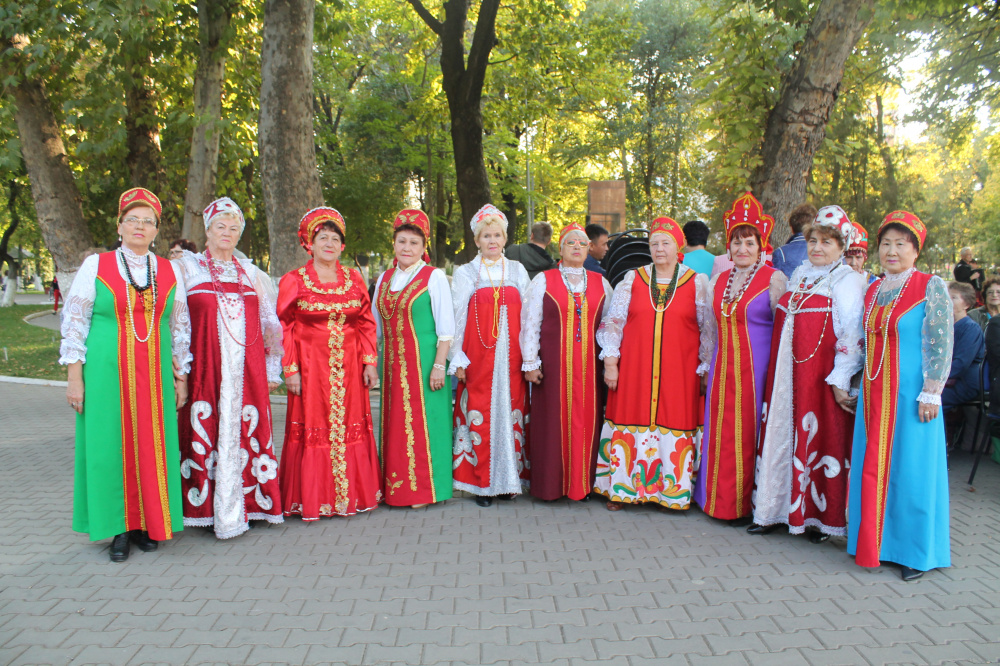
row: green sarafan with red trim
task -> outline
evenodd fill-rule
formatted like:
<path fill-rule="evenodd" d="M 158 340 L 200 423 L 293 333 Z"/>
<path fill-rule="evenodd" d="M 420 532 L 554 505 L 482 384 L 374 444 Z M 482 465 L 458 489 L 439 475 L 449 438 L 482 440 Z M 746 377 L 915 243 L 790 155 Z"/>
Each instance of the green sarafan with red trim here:
<path fill-rule="evenodd" d="M 77 416 L 73 530 L 86 533 L 95 541 L 133 530 L 145 530 L 154 541 L 166 540 L 182 529 L 179 453 L 172 368 L 171 336 L 169 325 L 177 283 L 169 261 L 157 257 L 155 302 L 150 298 L 152 289 L 140 294 L 123 279 L 116 264 L 116 252 L 100 254 L 96 286 L 96 296 L 87 343 L 87 355 L 83 370 L 85 397 L 83 413 Z"/>

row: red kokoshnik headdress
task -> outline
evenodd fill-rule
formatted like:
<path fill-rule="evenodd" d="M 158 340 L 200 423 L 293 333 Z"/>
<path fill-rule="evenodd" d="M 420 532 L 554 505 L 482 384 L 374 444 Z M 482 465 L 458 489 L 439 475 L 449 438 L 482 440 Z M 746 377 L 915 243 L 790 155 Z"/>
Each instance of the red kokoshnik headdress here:
<path fill-rule="evenodd" d="M 586 230 L 582 225 L 576 222 L 573 222 L 563 227 L 560 233 L 559 240 L 559 245 L 561 246 L 566 237 L 573 232 L 580 232 L 586 236 Z"/>
<path fill-rule="evenodd" d="M 678 252 L 678 261 L 683 262 L 683 254 L 681 251 L 686 245 L 686 240 L 681 227 L 675 220 L 665 216 L 655 218 L 649 229 L 649 235 L 650 239 L 655 233 L 664 233 L 668 235 L 673 239 L 677 246 Z"/>
<path fill-rule="evenodd" d="M 849 251 L 850 254 L 868 254 L 868 234 L 865 227 L 856 222 L 853 222 L 854 230 L 854 238 Z"/>
<path fill-rule="evenodd" d="M 154 210 L 158 225 L 162 210 L 161 203 L 157 196 L 147 189 L 140 187 L 135 187 L 124 192 L 120 197 L 119 201 L 118 218 L 121 219 L 125 212 L 132 208 L 139 206 L 148 206 Z"/>
<path fill-rule="evenodd" d="M 751 192 L 747 192 L 735 201 L 731 209 L 726 212 L 724 222 L 727 246 L 731 242 L 733 231 L 741 225 L 748 225 L 754 227 L 760 235 L 764 252 L 771 253 L 769 239 L 774 227 L 774 218 L 764 213 L 760 203 Z"/>
<path fill-rule="evenodd" d="M 305 250 L 310 254 L 314 238 L 319 228 L 327 222 L 332 222 L 344 238 L 346 238 L 346 227 L 343 217 L 337 210 L 327 207 L 318 207 L 309 211 L 301 218 L 298 235 L 300 243 Z"/>
<path fill-rule="evenodd" d="M 890 224 L 900 224 L 912 232 L 918 238 L 918 251 L 922 250 L 927 236 L 927 228 L 917 216 L 907 211 L 898 210 L 887 214 L 879 228 L 878 235 Z"/>
<path fill-rule="evenodd" d="M 430 239 L 430 221 L 428 215 L 424 212 L 418 209 L 404 209 L 399 212 L 395 218 L 393 224 L 394 230 L 404 225 L 411 225 L 417 227 L 423 235 L 425 244 L 425 250 L 422 257 L 422 261 L 429 262 L 430 258 L 426 250 Z"/>

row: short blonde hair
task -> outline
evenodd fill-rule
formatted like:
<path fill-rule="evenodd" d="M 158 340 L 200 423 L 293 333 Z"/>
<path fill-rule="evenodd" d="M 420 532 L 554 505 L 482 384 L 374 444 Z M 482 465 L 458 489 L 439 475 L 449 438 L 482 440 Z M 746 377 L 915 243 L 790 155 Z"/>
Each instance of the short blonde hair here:
<path fill-rule="evenodd" d="M 508 237 L 505 222 L 499 215 L 494 214 L 485 216 L 481 219 L 477 226 L 475 234 L 475 241 L 479 241 L 480 237 L 485 230 L 490 227 L 495 227 L 499 228 L 503 236 L 505 243 Z"/>

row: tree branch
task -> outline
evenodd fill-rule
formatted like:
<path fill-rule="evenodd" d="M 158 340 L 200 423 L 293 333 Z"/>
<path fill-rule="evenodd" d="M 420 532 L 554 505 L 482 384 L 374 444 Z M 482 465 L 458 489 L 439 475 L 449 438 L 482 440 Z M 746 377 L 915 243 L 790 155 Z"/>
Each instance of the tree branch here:
<path fill-rule="evenodd" d="M 434 15 L 430 13 L 422 3 L 421 0 L 407 0 L 421 18 L 433 32 L 440 36 L 443 31 L 443 24 Z"/>
<path fill-rule="evenodd" d="M 482 0 L 473 37 L 472 44 L 469 51 L 467 70 L 469 75 L 467 79 L 467 90 L 477 91 L 481 93 L 489 60 L 489 55 L 496 41 L 495 27 L 496 19 L 500 4 L 500 0 Z"/>

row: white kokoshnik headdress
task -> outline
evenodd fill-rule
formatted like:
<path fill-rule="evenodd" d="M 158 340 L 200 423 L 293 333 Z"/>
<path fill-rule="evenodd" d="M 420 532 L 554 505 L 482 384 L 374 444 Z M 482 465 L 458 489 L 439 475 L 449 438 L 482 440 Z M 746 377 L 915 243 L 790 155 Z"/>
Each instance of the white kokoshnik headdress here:
<path fill-rule="evenodd" d="M 478 230 L 483 220 L 490 216 L 498 216 L 502 221 L 504 233 L 506 234 L 508 229 L 508 221 L 505 215 L 497 208 L 491 204 L 486 204 L 473 215 L 470 225 L 474 235 L 478 235 Z"/>
<path fill-rule="evenodd" d="M 816 218 L 812 225 L 815 227 L 825 227 L 838 230 L 844 242 L 844 251 L 848 250 L 855 241 L 855 236 L 856 232 L 853 224 L 845 212 L 840 206 L 834 205 L 830 205 L 822 207 L 818 210 Z"/>
<path fill-rule="evenodd" d="M 224 214 L 231 215 L 239 220 L 241 236 L 245 228 L 245 221 L 243 213 L 237 204 L 231 199 L 227 197 L 223 197 L 214 201 L 205 208 L 203 212 L 204 225 L 207 230 L 214 218 Z"/>

